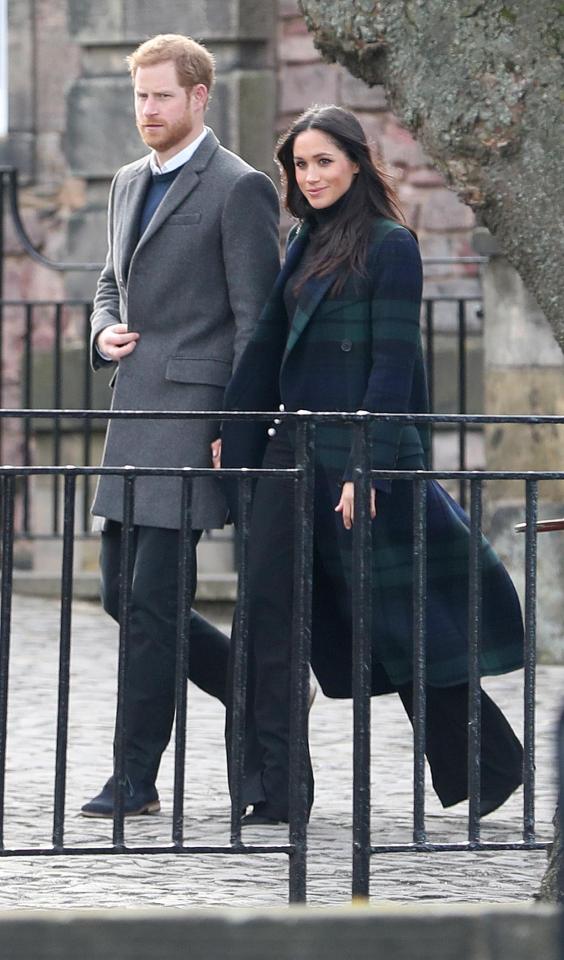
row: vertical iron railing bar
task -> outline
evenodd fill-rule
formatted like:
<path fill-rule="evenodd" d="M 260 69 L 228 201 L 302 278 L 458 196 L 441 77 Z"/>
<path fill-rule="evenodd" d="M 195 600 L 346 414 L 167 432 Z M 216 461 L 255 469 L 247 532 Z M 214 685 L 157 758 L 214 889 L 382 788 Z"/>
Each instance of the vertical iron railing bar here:
<path fill-rule="evenodd" d="M 434 301 L 430 299 L 425 302 L 426 330 L 426 360 L 428 385 L 429 407 L 430 412 L 434 412 L 434 400 L 435 394 L 434 379 L 435 373 L 434 340 Z M 434 460 L 433 453 L 434 425 L 430 423 L 429 428 L 430 441 L 429 462 L 430 468 L 432 469 Z"/>
<path fill-rule="evenodd" d="M 313 541 L 314 424 L 308 420 L 296 422 L 296 467 L 299 471 L 294 500 L 294 571 L 292 640 L 290 682 L 290 713 L 289 736 L 290 741 L 289 798 L 289 836 L 291 847 L 289 866 L 289 902 L 305 902 L 307 895 L 307 824 L 309 809 L 307 786 L 309 665 L 311 644 Z"/>
<path fill-rule="evenodd" d="M 25 306 L 25 324 L 23 370 L 23 400 L 24 408 L 31 409 L 33 404 L 32 344 L 33 332 L 33 305 L 28 303 Z M 30 485 L 33 481 L 27 475 L 23 480 L 23 531 L 27 536 L 31 531 L 31 525 L 30 520 L 31 512 Z M 32 461 L 31 454 L 32 422 L 30 418 L 26 416 L 23 426 L 24 434 L 23 454 L 24 466 L 30 466 Z"/>
<path fill-rule="evenodd" d="M 252 481 L 248 478 L 243 477 L 239 484 L 238 495 L 238 527 L 237 536 L 238 578 L 237 601 L 232 642 L 232 656 L 233 670 L 231 680 L 230 702 L 231 706 L 230 748 L 228 754 L 230 766 L 229 777 L 231 793 L 231 830 L 230 841 L 232 845 L 239 845 L 241 841 L 241 814 L 243 810 L 242 789 L 244 770 L 244 763 L 248 659 L 248 606 L 249 602 L 248 579 L 248 548 L 252 486 Z"/>
<path fill-rule="evenodd" d="M 54 410 L 62 409 L 62 356 L 61 352 L 62 334 L 62 303 L 58 302 L 55 306 L 55 342 L 53 388 Z M 53 422 L 53 465 L 61 464 L 61 424 L 59 416 L 55 416 Z M 58 536 L 60 527 L 59 518 L 59 475 L 53 474 L 53 535 Z"/>
<path fill-rule="evenodd" d="M 564 708 L 560 714 L 557 729 L 556 753 L 558 782 L 558 801 L 556 815 L 558 819 L 558 830 L 561 844 L 564 837 Z M 561 849 L 557 867 L 557 899 L 559 904 L 560 920 L 560 945 L 559 953 L 561 960 L 564 960 L 564 857 Z"/>
<path fill-rule="evenodd" d="M 134 541 L 134 508 L 135 474 L 123 476 L 123 517 L 120 550 L 119 621 L 118 689 L 117 694 L 116 728 L 114 748 L 114 803 L 113 846 L 119 849 L 124 847 L 124 792 L 126 783 L 125 770 L 126 714 L 125 706 L 128 677 L 128 663 L 131 611 L 131 594 L 133 567 Z"/>
<path fill-rule="evenodd" d="M 0 632 L 0 849 L 4 850 L 4 819 L 7 733 L 10 648 L 13 564 L 15 477 L 11 475 L 4 475 L 2 479 L 2 536 Z"/>
<path fill-rule="evenodd" d="M 525 484 L 526 490 L 525 572 L 525 633 L 524 656 L 524 703 L 523 776 L 524 789 L 523 800 L 523 840 L 528 841 L 535 841 L 535 704 L 536 658 L 537 543 L 538 481 L 528 479 Z"/>
<path fill-rule="evenodd" d="M 427 591 L 426 574 L 427 560 L 426 519 L 427 483 L 424 479 L 414 479 L 414 503 L 413 612 L 414 634 L 413 673 L 413 710 L 414 744 L 413 766 L 414 784 L 413 841 L 417 843 L 426 843 L 425 814 L 425 757 L 426 735 L 426 595 Z"/>
<path fill-rule="evenodd" d="M 0 169 L 0 321 L 2 320 L 2 302 L 4 298 L 4 273 L 5 251 L 5 230 L 4 226 L 5 206 L 5 175 L 4 171 Z M 1 341 L 1 335 L 2 323 L 0 322 L 0 343 Z M 2 399 L 0 396 L 0 406 Z M 0 452 L 2 450 L 0 442 Z M 2 359 L 0 351 L 0 360 Z"/>
<path fill-rule="evenodd" d="M 4 322 L 5 318 L 4 311 L 5 307 L 4 303 L 0 300 L 0 371 L 4 371 Z M 5 463 L 4 442 L 4 438 L 5 426 L 3 421 L 0 417 L 0 462 Z M 0 375 L 0 408 L 5 407 L 4 388 L 4 377 Z M 0 258 L 0 286 L 3 269 L 3 263 Z M 2 232 L 2 220 L 0 220 L 0 236 Z M 0 179 L 0 196 L 2 193 Z"/>
<path fill-rule="evenodd" d="M 467 411 L 467 363 L 466 340 L 466 320 L 465 301 L 459 298 L 458 303 L 458 412 L 465 415 Z M 459 470 L 466 470 L 466 450 L 467 424 L 462 421 L 459 425 Z M 461 479 L 459 490 L 460 505 L 466 508 L 466 482 Z"/>
<path fill-rule="evenodd" d="M 370 512 L 370 498 L 371 494 L 369 422 L 362 422 L 353 426 L 354 476 L 353 568 L 352 582 L 353 635 L 352 666 L 353 718 L 353 831 L 352 894 L 354 898 L 368 898 L 370 885 L 371 829 L 370 822 L 370 777 L 371 747 L 370 743 L 372 658 L 372 557 L 371 553 L 372 527 Z"/>
<path fill-rule="evenodd" d="M 181 513 L 179 535 L 177 621 L 176 664 L 175 675 L 175 746 L 172 833 L 172 841 L 177 848 L 182 847 L 184 840 L 184 800 L 186 756 L 187 694 L 189 665 L 190 617 L 192 597 L 193 570 L 192 519 L 192 480 L 187 476 L 182 479 Z"/>
<path fill-rule="evenodd" d="M 471 507 L 470 521 L 469 578 L 468 669 L 468 780 L 469 806 L 468 839 L 470 843 L 480 841 L 481 737 L 481 696 L 480 673 L 481 629 L 482 599 L 482 480 L 474 478 L 470 482 Z"/>
<path fill-rule="evenodd" d="M 64 498 L 60 630 L 58 696 L 53 825 L 53 847 L 58 850 L 62 850 L 64 843 L 64 827 L 69 708 L 72 611 L 75 510 L 76 476 L 68 473 L 64 478 Z"/>
<path fill-rule="evenodd" d="M 83 303 L 83 310 L 84 360 L 83 369 L 84 386 L 83 397 L 84 409 L 90 409 L 92 405 L 92 372 L 90 352 L 90 303 Z M 82 527 L 83 533 L 87 533 L 90 526 L 90 477 L 86 474 L 83 478 Z M 83 462 L 85 466 L 90 466 L 92 457 L 92 422 L 91 418 L 86 418 L 83 424 Z"/>
<path fill-rule="evenodd" d="M 4 171 L 0 170 L 0 371 L 4 370 L 4 278 L 5 248 L 5 193 L 6 179 Z M 0 462 L 5 463 L 5 458 L 3 445 L 4 431 L 4 423 L 0 421 Z M 0 375 L 0 407 L 4 407 L 4 377 Z"/>

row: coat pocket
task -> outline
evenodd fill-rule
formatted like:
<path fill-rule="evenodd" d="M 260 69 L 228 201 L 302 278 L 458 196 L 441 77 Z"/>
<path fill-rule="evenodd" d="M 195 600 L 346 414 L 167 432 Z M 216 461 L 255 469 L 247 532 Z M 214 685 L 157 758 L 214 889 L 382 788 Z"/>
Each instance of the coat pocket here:
<path fill-rule="evenodd" d="M 180 214 L 172 214 L 168 217 L 166 222 L 172 225 L 184 225 L 197 224 L 201 222 L 201 213 L 197 212 Z"/>
<path fill-rule="evenodd" d="M 231 364 L 225 361 L 203 358 L 172 357 L 167 361 L 165 376 L 167 380 L 184 383 L 195 384 L 204 384 L 225 387 L 231 376 Z"/>

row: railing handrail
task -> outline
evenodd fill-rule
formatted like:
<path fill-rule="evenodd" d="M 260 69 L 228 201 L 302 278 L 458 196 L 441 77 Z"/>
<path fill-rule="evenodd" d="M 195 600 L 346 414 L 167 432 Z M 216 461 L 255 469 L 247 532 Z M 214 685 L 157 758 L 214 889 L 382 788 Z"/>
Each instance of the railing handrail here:
<path fill-rule="evenodd" d="M 233 411 L 211 410 L 204 411 L 164 410 L 135 410 L 60 408 L 40 408 L 36 409 L 4 408 L 0 410 L 0 419 L 132 419 L 172 420 L 177 419 L 197 420 L 254 421 L 266 422 L 275 418 L 281 421 L 297 422 L 310 421 L 321 424 L 334 422 L 347 423 L 360 423 L 368 421 L 402 423 L 407 425 L 420 424 L 483 424 L 564 425 L 564 415 L 536 414 L 461 414 L 427 413 L 394 413 L 359 410 L 354 412 L 343 412 L 327 411 L 315 412 L 306 410 L 292 411 Z"/>
<path fill-rule="evenodd" d="M 264 477 L 301 478 L 302 472 L 301 467 L 289 468 L 238 467 L 234 468 L 193 467 L 155 467 L 128 465 L 122 466 L 83 466 L 67 465 L 33 466 L 1 465 L 0 476 L 106 476 L 181 477 L 186 478 L 215 477 L 219 478 L 246 477 L 251 479 Z M 413 468 L 404 470 L 394 469 L 368 469 L 371 477 L 386 480 L 524 480 L 530 481 L 564 480 L 564 471 L 538 470 L 516 470 L 512 471 L 496 470 L 427 470 Z"/>

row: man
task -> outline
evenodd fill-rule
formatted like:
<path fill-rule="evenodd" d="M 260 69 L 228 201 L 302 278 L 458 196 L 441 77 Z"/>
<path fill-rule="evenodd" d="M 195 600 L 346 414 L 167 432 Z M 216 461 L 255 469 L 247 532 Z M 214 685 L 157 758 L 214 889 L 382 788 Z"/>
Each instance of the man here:
<path fill-rule="evenodd" d="M 112 409 L 137 410 L 221 410 L 224 391 L 278 272 L 278 197 L 272 181 L 221 146 L 212 131 L 203 124 L 214 77 L 214 61 L 208 50 L 188 37 L 162 34 L 145 42 L 127 59 L 134 86 L 136 124 L 151 154 L 119 170 L 111 186 L 108 221 L 109 250 L 97 289 L 92 318 L 92 354 L 94 367 L 117 363 Z M 125 816 L 156 812 L 160 806 L 155 784 L 161 755 L 169 741 L 173 722 L 181 483 L 178 478 L 138 478 L 135 485 L 132 590 L 125 706 Z M 179 420 L 113 420 L 108 427 L 103 461 L 105 466 L 211 467 L 218 454 L 218 423 Z M 101 568 L 103 606 L 118 621 L 121 523 L 123 519 L 123 480 L 119 477 L 101 477 L 91 512 L 102 520 Z M 190 679 L 225 703 L 229 644 L 227 638 L 195 613 L 191 614 Z M 195 550 L 202 530 L 221 527 L 227 514 L 223 493 L 215 478 L 198 478 L 192 483 L 192 569 L 195 573 Z M 85 816 L 112 817 L 114 806 L 113 777 L 96 797 L 81 808 Z"/>

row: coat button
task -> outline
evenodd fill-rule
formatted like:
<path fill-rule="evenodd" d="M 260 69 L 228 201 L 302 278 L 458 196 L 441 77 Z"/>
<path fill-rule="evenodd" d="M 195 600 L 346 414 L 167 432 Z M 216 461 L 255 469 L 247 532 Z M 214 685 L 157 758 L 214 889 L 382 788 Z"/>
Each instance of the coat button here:
<path fill-rule="evenodd" d="M 350 352 L 352 348 L 352 341 L 349 339 L 344 339 L 341 343 L 341 350 L 344 352 Z"/>
<path fill-rule="evenodd" d="M 275 428 L 274 427 L 270 427 L 267 432 L 268 436 L 271 438 L 275 437 L 277 432 Z"/>

